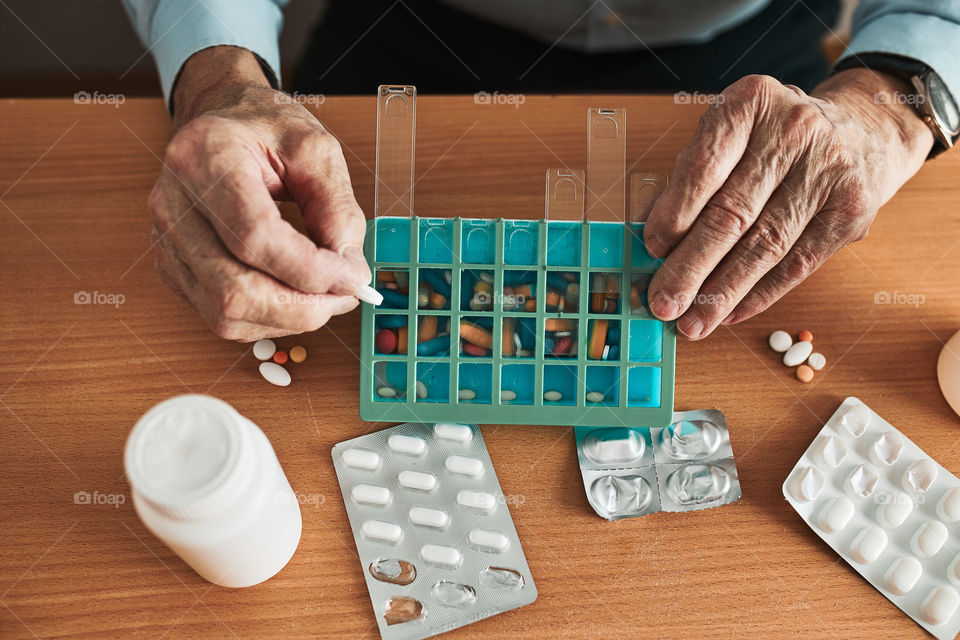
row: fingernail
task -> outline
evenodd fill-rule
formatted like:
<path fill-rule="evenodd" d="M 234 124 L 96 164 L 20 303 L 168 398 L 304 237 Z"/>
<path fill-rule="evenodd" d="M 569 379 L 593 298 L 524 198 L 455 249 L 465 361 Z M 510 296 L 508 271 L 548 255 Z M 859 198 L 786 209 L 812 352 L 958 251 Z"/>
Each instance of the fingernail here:
<path fill-rule="evenodd" d="M 644 239 L 648 253 L 653 257 L 660 258 L 664 257 L 668 250 L 668 245 L 664 238 L 658 234 L 654 234 Z"/>
<path fill-rule="evenodd" d="M 675 299 L 669 296 L 662 291 L 657 291 L 654 295 L 651 304 L 651 309 L 655 316 L 663 320 L 672 320 L 680 313 L 680 305 Z"/>
<path fill-rule="evenodd" d="M 374 288 L 368 285 L 361 285 L 356 291 L 355 296 L 360 300 L 368 303 L 374 306 L 380 305 L 383 301 L 383 296 Z"/>
<path fill-rule="evenodd" d="M 677 322 L 677 329 L 686 336 L 693 339 L 699 338 L 703 332 L 704 328 L 703 322 L 699 316 L 695 314 L 688 314 L 680 318 Z"/>

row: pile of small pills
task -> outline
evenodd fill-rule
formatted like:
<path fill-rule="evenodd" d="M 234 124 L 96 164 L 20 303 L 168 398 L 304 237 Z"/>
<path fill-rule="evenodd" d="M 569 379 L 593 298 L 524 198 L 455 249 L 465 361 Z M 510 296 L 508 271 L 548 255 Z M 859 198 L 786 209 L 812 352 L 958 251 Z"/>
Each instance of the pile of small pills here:
<path fill-rule="evenodd" d="M 786 331 L 778 330 L 769 335 L 768 344 L 775 352 L 783 353 L 782 363 L 789 367 L 797 367 L 795 373 L 797 379 L 804 383 L 812 381 L 815 372 L 824 368 L 826 364 L 826 358 L 822 354 L 813 351 L 813 334 L 808 330 L 804 330 L 798 333 L 796 343 Z"/>
<path fill-rule="evenodd" d="M 278 350 L 273 340 L 267 339 L 262 339 L 254 343 L 252 350 L 255 357 L 260 360 L 259 371 L 264 379 L 277 386 L 288 386 L 291 382 L 291 374 L 282 366 L 288 362 L 301 363 L 308 357 L 305 347 L 298 345 L 293 347 L 288 351 Z"/>

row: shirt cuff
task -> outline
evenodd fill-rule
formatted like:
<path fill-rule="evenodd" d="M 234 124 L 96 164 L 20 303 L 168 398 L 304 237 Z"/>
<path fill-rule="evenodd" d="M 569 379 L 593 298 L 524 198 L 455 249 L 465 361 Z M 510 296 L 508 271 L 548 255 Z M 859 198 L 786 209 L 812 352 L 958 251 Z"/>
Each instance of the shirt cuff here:
<path fill-rule="evenodd" d="M 280 71 L 278 38 L 283 19 L 282 10 L 271 0 L 247 0 L 241 10 L 235 0 L 206 0 L 199 2 L 188 0 L 167 0 L 161 2 L 155 12 L 149 29 L 150 39 L 148 46 L 155 60 L 166 104 L 172 109 L 170 101 L 172 88 L 181 68 L 188 58 L 198 51 L 214 46 L 224 45 L 241 47 L 250 51 L 258 57 L 272 87 L 279 88 Z"/>
<path fill-rule="evenodd" d="M 918 60 L 932 68 L 943 80 L 955 100 L 960 101 L 960 51 L 952 46 L 960 41 L 960 24 L 933 15 L 905 12 L 879 16 L 862 25 L 855 33 L 849 45 L 838 61 L 863 53 L 890 53 Z"/>

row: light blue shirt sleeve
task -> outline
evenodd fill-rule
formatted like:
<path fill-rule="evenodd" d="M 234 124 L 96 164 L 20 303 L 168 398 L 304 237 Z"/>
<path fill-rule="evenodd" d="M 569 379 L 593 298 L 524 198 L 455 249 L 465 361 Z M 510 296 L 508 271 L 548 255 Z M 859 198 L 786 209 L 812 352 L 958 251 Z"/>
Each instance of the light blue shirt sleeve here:
<path fill-rule="evenodd" d="M 169 106 L 172 87 L 182 66 L 191 55 L 203 49 L 219 45 L 237 46 L 252 51 L 269 68 L 268 79 L 274 87 L 279 87 L 280 65 L 278 39 L 283 21 L 282 8 L 289 0 L 124 0 L 124 6 L 141 40 L 155 60 L 165 100 Z"/>
<path fill-rule="evenodd" d="M 840 60 L 863 53 L 890 53 L 919 60 L 933 69 L 944 81 L 954 98 L 960 101 L 960 0 L 862 0 L 853 17 L 852 40 Z"/>

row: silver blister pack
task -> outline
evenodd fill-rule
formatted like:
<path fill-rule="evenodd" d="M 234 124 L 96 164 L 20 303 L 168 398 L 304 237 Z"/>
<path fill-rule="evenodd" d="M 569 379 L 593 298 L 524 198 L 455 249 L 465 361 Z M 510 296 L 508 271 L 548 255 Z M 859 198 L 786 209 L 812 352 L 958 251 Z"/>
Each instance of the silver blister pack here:
<path fill-rule="evenodd" d="M 503 494 L 479 429 L 475 425 L 407 423 L 342 442 L 332 448 L 332 457 L 381 635 L 386 640 L 413 640 L 429 637 L 535 601 L 538 594 Z"/>
<path fill-rule="evenodd" d="M 860 400 L 849 396 L 829 419 L 783 483 L 783 494 L 807 525 L 881 593 L 935 637 L 945 640 L 954 638 L 960 630 L 960 538 L 957 527 L 960 522 L 960 480 Z"/>
<path fill-rule="evenodd" d="M 599 515 L 610 520 L 641 516 L 661 511 L 684 512 L 715 507 L 734 502 L 740 498 L 741 490 L 724 414 L 717 410 L 698 410 L 673 413 L 673 424 L 663 428 L 644 428 L 622 427 L 611 428 L 575 427 L 579 463 L 588 501 Z"/>

